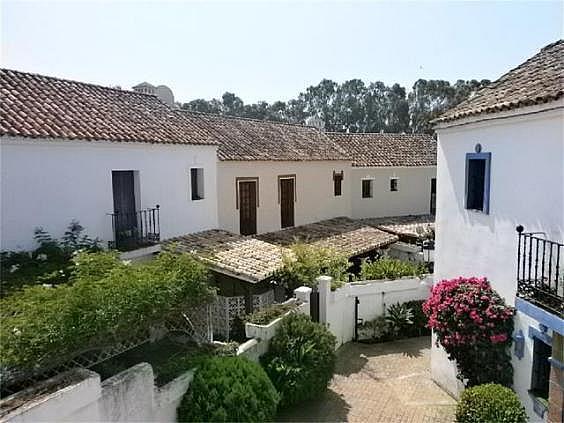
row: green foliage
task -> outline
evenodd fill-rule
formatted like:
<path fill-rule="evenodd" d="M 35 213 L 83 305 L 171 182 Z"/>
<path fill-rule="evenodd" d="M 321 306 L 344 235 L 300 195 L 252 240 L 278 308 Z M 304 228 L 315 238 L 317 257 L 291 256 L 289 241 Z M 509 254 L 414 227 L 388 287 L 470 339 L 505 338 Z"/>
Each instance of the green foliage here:
<path fill-rule="evenodd" d="M 290 304 L 274 304 L 254 313 L 251 314 L 246 317 L 246 322 L 261 325 L 266 325 L 290 311 L 296 309 L 297 305 L 295 302 Z"/>
<path fill-rule="evenodd" d="M 28 370 L 74 356 L 81 351 L 104 347 L 147 330 L 162 323 L 165 319 L 176 318 L 185 307 L 212 299 L 214 292 L 208 283 L 209 275 L 206 267 L 188 254 L 175 254 L 166 250 L 152 261 L 135 265 L 120 261 L 114 252 L 80 253 L 73 259 L 74 265 L 71 275 L 72 283 L 53 287 L 33 286 L 2 299 L 0 305 L 2 320 L 0 331 L 0 365 Z"/>
<path fill-rule="evenodd" d="M 393 336 L 398 336 L 399 334 L 413 326 L 413 311 L 405 304 L 396 303 L 389 306 L 387 310 L 386 321 L 388 322 L 388 326 L 389 330 Z"/>
<path fill-rule="evenodd" d="M 360 280 L 374 280 L 387 279 L 391 280 L 409 276 L 414 276 L 418 277 L 428 272 L 423 264 L 413 263 L 390 258 L 382 258 L 373 261 L 367 260 L 363 260 L 361 267 Z"/>
<path fill-rule="evenodd" d="M 331 276 L 335 282 L 331 289 L 339 287 L 342 283 L 348 279 L 348 272 L 349 263 L 346 256 L 338 253 L 331 249 L 298 242 L 290 247 L 290 253 L 284 255 L 282 269 L 277 272 L 275 276 L 278 280 L 290 290 L 303 286 L 311 287 L 315 286 L 315 279 L 322 275 Z"/>
<path fill-rule="evenodd" d="M 475 386 L 467 389 L 463 391 L 456 411 L 456 421 L 459 423 L 527 423 L 527 416 L 524 408 L 520 402 L 518 396 L 509 388 L 496 384 L 491 383 Z"/>
<path fill-rule="evenodd" d="M 241 357 L 216 357 L 206 361 L 196 373 L 188 391 L 183 398 L 178 410 L 178 421 L 183 422 L 259 422 L 272 421 L 275 417 L 279 396 L 265 372 L 259 365 Z"/>
<path fill-rule="evenodd" d="M 277 101 L 272 104 L 261 101 L 254 104 L 246 104 L 235 94 L 227 92 L 219 99 L 206 100 L 198 99 L 182 105 L 183 109 L 195 111 L 296 123 L 306 123 L 307 119 L 314 116 L 321 118 L 327 131 L 358 132 L 433 132 L 430 120 L 469 97 L 475 91 L 488 84 L 488 80 L 460 80 L 452 85 L 447 81 L 435 80 L 418 80 L 409 93 L 397 83 L 389 86 L 379 81 L 365 83 L 359 79 L 353 79 L 339 84 L 324 78 L 319 84 L 309 87 L 295 98 L 287 102 Z"/>
<path fill-rule="evenodd" d="M 61 240 L 56 240 L 40 227 L 34 231 L 34 239 L 39 244 L 38 248 L 30 252 L 0 252 L 0 295 L 5 296 L 22 288 L 27 285 L 44 284 L 57 284 L 67 282 L 73 267 L 72 258 L 77 251 L 86 251 L 93 252 L 100 251 L 99 240 L 90 238 L 83 233 L 84 229 L 77 221 L 72 220 Z"/>
<path fill-rule="evenodd" d="M 286 407 L 318 397 L 326 390 L 335 368 L 336 356 L 335 352 L 336 340 L 326 327 L 313 321 L 307 316 L 295 313 L 288 316 L 284 319 L 270 343 L 269 350 L 261 359 L 265 369 L 281 396 L 281 406 Z"/>
<path fill-rule="evenodd" d="M 431 331 L 426 327 L 427 319 L 422 309 L 423 300 L 415 300 L 402 303 L 393 304 L 388 307 L 385 316 L 379 316 L 375 319 L 361 323 L 358 328 L 360 339 L 365 342 L 383 342 L 410 337 L 429 335 Z"/>

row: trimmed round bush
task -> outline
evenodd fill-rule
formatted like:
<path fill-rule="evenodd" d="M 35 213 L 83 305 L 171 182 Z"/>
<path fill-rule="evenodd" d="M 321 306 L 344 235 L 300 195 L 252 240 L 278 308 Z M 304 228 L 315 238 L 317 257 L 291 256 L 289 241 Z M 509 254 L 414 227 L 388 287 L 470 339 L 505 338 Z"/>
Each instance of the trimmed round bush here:
<path fill-rule="evenodd" d="M 511 389 L 498 384 L 491 383 L 476 386 L 465 390 L 462 394 L 456 410 L 456 422 L 461 423 L 527 423 L 527 416 L 524 408 L 520 402 L 518 397 Z"/>
<path fill-rule="evenodd" d="M 325 326 L 314 322 L 308 316 L 301 314 L 289 314 L 282 322 L 275 335 L 271 340 L 268 353 L 263 356 L 261 361 L 268 375 L 281 396 L 281 406 L 286 407 L 318 397 L 326 390 L 334 371 L 336 359 L 335 349 L 336 339 Z"/>
<path fill-rule="evenodd" d="M 206 361 L 196 373 L 188 391 L 184 396 L 178 409 L 178 422 L 257 422 L 272 421 L 275 416 L 279 400 L 279 396 L 265 372 L 259 365 L 241 357 L 215 357 Z"/>

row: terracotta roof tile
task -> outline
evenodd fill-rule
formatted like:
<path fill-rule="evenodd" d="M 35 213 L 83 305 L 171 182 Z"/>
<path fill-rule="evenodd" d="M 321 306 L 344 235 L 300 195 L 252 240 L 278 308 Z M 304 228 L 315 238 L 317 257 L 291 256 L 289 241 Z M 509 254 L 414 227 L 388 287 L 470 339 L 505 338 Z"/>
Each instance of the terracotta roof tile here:
<path fill-rule="evenodd" d="M 472 97 L 447 112 L 432 122 L 436 123 L 445 122 L 475 115 L 490 113 L 550 102 L 561 98 L 564 94 L 564 40 L 560 40 L 546 46 L 537 54 L 522 64 L 510 71 L 494 82 L 480 90 Z"/>
<path fill-rule="evenodd" d="M 301 241 L 310 244 L 333 249 L 348 256 L 349 258 L 369 251 L 389 245 L 397 241 L 398 237 L 365 224 L 363 222 L 344 217 L 339 217 L 331 219 L 268 233 L 256 236 L 258 239 L 285 247 L 286 247 L 297 241 Z"/>
<path fill-rule="evenodd" d="M 267 278 L 274 272 L 281 267 L 284 252 L 288 250 L 279 246 L 250 237 L 238 235 L 222 230 L 209 230 L 201 232 L 182 236 L 167 240 L 167 244 L 175 243 L 181 251 L 191 252 L 209 264 L 211 268 L 221 273 L 227 273 L 253 283 L 261 281 Z"/>
<path fill-rule="evenodd" d="M 361 219 L 362 222 L 368 225 L 396 235 L 412 238 L 419 238 L 431 229 L 434 230 L 435 226 L 435 217 L 431 215 L 409 215 L 407 216 L 400 216 L 376 218 L 369 218 Z"/>
<path fill-rule="evenodd" d="M 154 96 L 134 92 L 5 69 L 0 69 L 0 94 L 3 102 L 0 114 L 0 135 L 9 135 L 13 136 L 91 140 L 98 140 L 186 144 L 216 144 L 215 140 L 199 120 L 170 108 Z"/>
<path fill-rule="evenodd" d="M 329 133 L 328 135 L 347 153 L 352 157 L 354 167 L 421 166 L 436 166 L 436 140 L 428 134 L 401 134 L 379 133 Z"/>
<path fill-rule="evenodd" d="M 225 161 L 295 161 L 326 160 L 349 160 L 350 156 L 323 132 L 314 127 L 304 125 L 252 119 L 192 112 L 185 112 L 186 115 L 192 116 L 203 121 L 219 142 L 218 159 Z"/>

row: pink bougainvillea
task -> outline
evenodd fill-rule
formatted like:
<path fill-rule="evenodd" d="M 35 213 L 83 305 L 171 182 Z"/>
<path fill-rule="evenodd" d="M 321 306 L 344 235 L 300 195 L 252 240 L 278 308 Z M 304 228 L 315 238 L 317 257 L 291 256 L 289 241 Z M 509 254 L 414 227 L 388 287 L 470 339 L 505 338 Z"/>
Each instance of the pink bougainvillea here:
<path fill-rule="evenodd" d="M 423 310 L 428 318 L 428 327 L 432 329 L 436 335 L 438 343 L 443 346 L 450 358 L 456 360 L 459 371 L 459 377 L 470 385 L 493 382 L 511 385 L 512 371 L 508 350 L 510 346 L 514 312 L 491 286 L 487 279 L 474 277 L 466 278 L 460 277 L 452 280 L 443 280 L 433 287 L 430 297 L 423 305 Z"/>

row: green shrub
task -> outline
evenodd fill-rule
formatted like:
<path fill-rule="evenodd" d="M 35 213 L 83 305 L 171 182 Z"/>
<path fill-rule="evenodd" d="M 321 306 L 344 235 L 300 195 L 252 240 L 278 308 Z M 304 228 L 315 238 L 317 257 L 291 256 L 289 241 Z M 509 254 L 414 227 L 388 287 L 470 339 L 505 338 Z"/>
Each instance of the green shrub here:
<path fill-rule="evenodd" d="M 517 395 L 509 388 L 496 384 L 491 383 L 475 386 L 464 390 L 457 405 L 456 416 L 457 423 L 527 423 L 527 416 L 524 408 L 521 404 Z"/>
<path fill-rule="evenodd" d="M 307 316 L 302 314 L 291 314 L 284 319 L 270 343 L 269 350 L 261 359 L 265 369 L 281 396 L 281 405 L 285 407 L 318 397 L 325 391 L 334 372 L 336 357 L 335 351 L 336 339 L 325 326 L 314 322 Z"/>
<path fill-rule="evenodd" d="M 183 422 L 259 422 L 272 421 L 276 412 L 279 396 L 265 372 L 259 365 L 241 357 L 215 357 L 204 362 L 202 366 L 196 373 L 188 391 L 183 398 L 178 410 L 178 421 Z"/>
<path fill-rule="evenodd" d="M 397 303 L 389 306 L 386 312 L 386 316 L 385 318 L 388 323 L 388 328 L 391 334 L 395 337 L 399 336 L 401 334 L 407 334 L 413 325 L 413 312 L 404 302 L 403 304 Z"/>
<path fill-rule="evenodd" d="M 296 309 L 297 305 L 295 302 L 288 304 L 274 304 L 267 307 L 259 311 L 255 312 L 251 314 L 246 317 L 246 322 L 255 324 L 260 325 L 266 325 L 290 311 Z"/>
<path fill-rule="evenodd" d="M 74 219 L 69 225 L 63 237 L 59 240 L 53 238 L 41 228 L 37 228 L 34 232 L 34 238 L 39 247 L 32 252 L 18 252 L 10 251 L 0 253 L 0 295 L 5 296 L 20 289 L 27 285 L 46 284 L 57 284 L 67 282 L 70 276 L 73 266 L 72 259 L 74 254 L 79 251 L 95 252 L 100 251 L 99 240 L 90 238 L 83 234 L 84 228 Z"/>
<path fill-rule="evenodd" d="M 74 260 L 74 267 L 71 274 L 72 283 L 53 287 L 33 286 L 2 299 L 0 303 L 2 322 L 0 326 L 0 366 L 16 367 L 22 370 L 53 364 L 87 350 L 101 348 L 146 332 L 151 327 L 157 326 L 167 320 L 179 316 L 180 312 L 191 305 L 211 300 L 215 292 L 208 283 L 209 274 L 205 266 L 188 254 L 181 255 L 166 251 L 150 262 L 134 265 L 120 261 L 116 254 L 110 252 L 92 253 L 79 253 Z"/>
<path fill-rule="evenodd" d="M 386 279 L 391 280 L 409 276 L 420 276 L 428 272 L 423 264 L 413 263 L 390 258 L 383 258 L 371 261 L 364 259 L 361 265 L 360 280 L 375 280 Z"/>
<path fill-rule="evenodd" d="M 331 289 L 336 289 L 348 280 L 348 269 L 350 265 L 346 256 L 338 253 L 331 249 L 302 243 L 295 243 L 290 248 L 290 252 L 283 256 L 283 267 L 277 272 L 275 276 L 287 289 L 293 290 L 301 286 L 315 287 L 315 278 L 324 275 L 331 276 L 335 282 Z"/>

